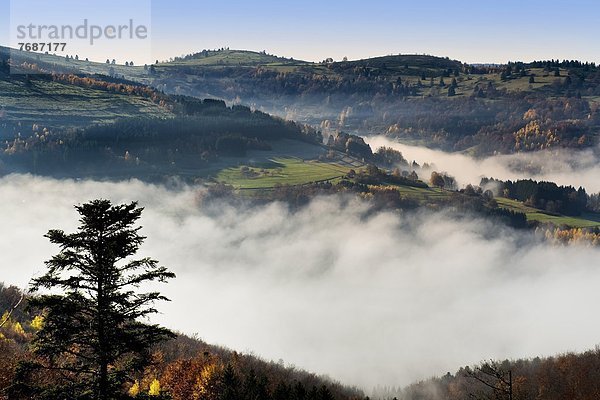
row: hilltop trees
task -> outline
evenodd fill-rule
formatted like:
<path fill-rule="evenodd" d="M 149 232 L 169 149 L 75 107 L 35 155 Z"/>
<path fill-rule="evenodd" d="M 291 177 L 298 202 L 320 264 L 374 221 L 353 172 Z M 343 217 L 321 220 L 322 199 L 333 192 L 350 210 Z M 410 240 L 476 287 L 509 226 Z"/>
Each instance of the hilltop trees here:
<path fill-rule="evenodd" d="M 559 186 L 552 182 L 536 181 L 530 179 L 522 180 L 501 182 L 502 188 L 506 197 L 524 202 L 526 205 L 545 210 L 552 213 L 557 213 L 574 216 L 581 215 L 586 209 L 588 201 L 588 196 L 585 190 L 581 186 L 577 189 L 571 186 Z M 481 181 L 486 183 L 486 180 Z"/>
<path fill-rule="evenodd" d="M 445 182 L 443 176 L 434 170 L 431 174 L 430 181 L 431 185 L 442 188 L 445 186 Z"/>
<path fill-rule="evenodd" d="M 60 252 L 45 263 L 48 268 L 46 274 L 34 280 L 31 288 L 33 292 L 45 291 L 30 300 L 30 307 L 43 310 L 43 325 L 33 342 L 34 352 L 37 357 L 35 362 L 21 365 L 18 384 L 14 388 L 15 395 L 25 398 L 43 398 L 64 399 L 69 398 L 105 400 L 123 398 L 124 383 L 132 380 L 131 374 L 142 369 L 149 359 L 149 347 L 174 335 L 168 329 L 144 323 L 140 319 L 156 312 L 153 303 L 159 300 L 168 300 L 157 292 L 141 293 L 135 290 L 141 285 L 153 281 L 164 282 L 175 275 L 150 258 L 130 260 L 146 238 L 139 234 L 140 227 L 133 227 L 143 211 L 134 203 L 113 206 L 109 200 L 96 200 L 75 207 L 81 216 L 80 225 L 76 233 L 67 234 L 61 230 L 50 230 L 45 237 L 60 247 Z M 31 385 L 29 378 L 44 370 L 45 381 L 52 375 L 52 383 Z"/>
<path fill-rule="evenodd" d="M 341 132 L 335 138 L 331 144 L 330 142 L 330 146 L 353 156 L 365 159 L 370 159 L 374 156 L 370 147 L 364 140 L 362 137 Z"/>

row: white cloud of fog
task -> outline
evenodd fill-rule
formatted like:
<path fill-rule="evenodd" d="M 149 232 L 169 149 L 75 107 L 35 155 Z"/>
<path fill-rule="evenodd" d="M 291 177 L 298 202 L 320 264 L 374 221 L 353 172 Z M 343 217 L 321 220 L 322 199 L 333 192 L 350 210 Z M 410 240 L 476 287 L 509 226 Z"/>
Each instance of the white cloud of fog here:
<path fill-rule="evenodd" d="M 479 184 L 482 176 L 495 178 L 503 180 L 529 179 L 553 181 L 560 185 L 583 186 L 590 193 L 600 193 L 600 149 L 588 149 L 579 151 L 562 149 L 554 151 L 542 151 L 523 154 L 501 155 L 478 159 L 457 153 L 450 153 L 421 147 L 402 144 L 383 136 L 374 136 L 364 138 L 374 150 L 382 146 L 391 147 L 402 152 L 405 158 L 410 162 L 414 160 L 421 164 L 425 162 L 434 164 L 438 171 L 444 171 L 456 177 L 460 185 Z"/>
<path fill-rule="evenodd" d="M 102 196 L 120 202 L 138 199 L 146 209 L 142 217 L 143 233 L 149 237 L 142 251 L 173 269 L 179 277 L 163 288 L 173 302 L 160 307 L 164 313 L 156 320 L 187 333 L 197 333 L 207 341 L 277 359 L 369 389 L 376 384 L 404 384 L 486 359 L 542 355 L 592 348 L 598 341 L 597 306 L 600 302 L 600 249 L 585 247 L 554 247 L 526 239 L 520 232 L 504 231 L 478 220 L 456 220 L 442 213 L 409 215 L 393 213 L 366 214 L 366 205 L 356 201 L 344 202 L 337 198 L 317 199 L 307 208 L 294 214 L 278 203 L 240 211 L 227 206 L 209 210 L 196 207 L 196 191 L 187 187 L 175 191 L 134 181 L 118 183 L 60 181 L 26 176 L 11 176 L 0 179 L 1 228 L 0 235 L 0 281 L 24 286 L 34 273 L 43 271 L 42 263 L 57 251 L 41 236 L 50 228 L 75 229 L 77 216 L 71 205 Z"/>

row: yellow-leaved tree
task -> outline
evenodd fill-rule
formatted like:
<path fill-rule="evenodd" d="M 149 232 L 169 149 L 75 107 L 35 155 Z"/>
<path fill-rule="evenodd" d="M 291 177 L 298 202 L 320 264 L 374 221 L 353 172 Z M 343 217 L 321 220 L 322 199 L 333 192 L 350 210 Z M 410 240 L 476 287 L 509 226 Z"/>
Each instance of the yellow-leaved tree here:
<path fill-rule="evenodd" d="M 151 382 L 148 394 L 151 396 L 159 396 L 161 391 L 160 384 L 159 380 L 155 379 Z"/>

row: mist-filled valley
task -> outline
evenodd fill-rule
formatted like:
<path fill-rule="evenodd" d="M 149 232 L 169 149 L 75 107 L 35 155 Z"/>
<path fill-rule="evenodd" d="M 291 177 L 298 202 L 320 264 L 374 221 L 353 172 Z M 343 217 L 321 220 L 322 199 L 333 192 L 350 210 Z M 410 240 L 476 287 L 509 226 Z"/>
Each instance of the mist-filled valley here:
<path fill-rule="evenodd" d="M 50 227 L 73 231 L 77 225 L 73 205 L 94 198 L 107 198 L 117 202 L 137 200 L 146 208 L 141 223 L 148 239 L 141 252 L 156 258 L 175 272 L 178 278 L 163 290 L 173 301 L 159 306 L 162 313 L 153 320 L 189 334 L 197 333 L 205 340 L 305 368 L 369 390 L 376 385 L 403 385 L 486 359 L 526 357 L 589 349 L 597 343 L 598 321 L 593 317 L 600 295 L 596 289 L 600 278 L 598 267 L 599 248 L 581 245 L 553 246 L 526 232 L 515 231 L 482 219 L 454 216 L 446 212 L 417 211 L 413 212 L 371 211 L 368 204 L 352 197 L 332 196 L 314 198 L 308 206 L 292 211 L 281 202 L 255 207 L 234 207 L 225 202 L 203 202 L 202 188 L 173 184 L 169 188 L 132 181 L 117 183 L 47 179 L 25 175 L 11 175 L 0 179 L 0 200 L 3 204 L 0 258 L 3 280 L 23 287 L 44 268 L 43 263 L 55 249 L 43 236 Z"/>
<path fill-rule="evenodd" d="M 558 15 L 560 7 L 482 3 L 465 5 L 376 3 L 292 5 L 283 2 L 221 3 L 132 1 L 126 4 L 25 4 L 0 0 L 0 21 L 10 14 L 11 30 L 26 38 L 0 46 L 0 400 L 484 400 L 600 399 L 600 320 L 596 317 L 600 294 L 600 69 L 585 22 L 555 34 L 578 17 Z M 70 43 L 44 43 L 43 30 L 72 31 Z M 594 16 L 592 3 L 581 6 L 568 6 Z M 84 30 L 91 40 L 75 41 Z"/>
<path fill-rule="evenodd" d="M 384 136 L 365 137 L 366 142 L 374 149 L 384 146 L 393 148 L 401 152 L 407 160 L 430 165 L 426 172 L 433 170 L 445 171 L 456 178 L 459 186 L 464 186 L 468 184 L 478 185 L 483 177 L 491 177 L 504 180 L 531 179 L 554 182 L 560 185 L 582 186 L 590 193 L 600 193 L 600 147 L 578 150 L 560 149 L 539 151 L 535 152 L 500 155 L 476 158 L 460 153 L 451 153 L 429 148 L 402 143 Z"/>

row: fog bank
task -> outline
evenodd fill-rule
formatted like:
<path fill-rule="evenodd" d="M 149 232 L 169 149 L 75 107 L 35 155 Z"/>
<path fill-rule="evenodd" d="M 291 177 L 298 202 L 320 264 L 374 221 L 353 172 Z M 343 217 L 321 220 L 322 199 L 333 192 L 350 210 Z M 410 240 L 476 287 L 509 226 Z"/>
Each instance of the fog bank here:
<path fill-rule="evenodd" d="M 492 177 L 503 180 L 528 179 L 543 180 L 555 182 L 560 185 L 582 186 L 590 193 L 600 193 L 600 149 L 573 150 L 563 149 L 506 155 L 493 156 L 482 159 L 478 159 L 457 153 L 449 153 L 424 147 L 402 144 L 384 136 L 365 137 L 365 141 L 370 144 L 374 151 L 381 146 L 391 147 L 402 152 L 405 158 L 411 163 L 414 159 L 418 164 L 433 163 L 438 171 L 444 171 L 456 177 L 459 184 L 465 187 L 468 183 L 478 185 L 482 177 Z M 424 176 L 425 181 L 429 178 Z"/>
<path fill-rule="evenodd" d="M 142 253 L 156 258 L 177 273 L 177 278 L 162 288 L 172 302 L 159 307 L 163 313 L 155 320 L 186 333 L 196 333 L 206 341 L 288 363 L 369 389 L 375 385 L 398 385 L 444 373 L 484 359 L 546 355 L 569 350 L 585 350 L 597 344 L 600 321 L 596 317 L 600 296 L 600 249 L 587 247 L 553 247 L 535 241 L 523 234 L 493 226 L 482 220 L 458 220 L 443 213 L 428 214 L 366 213 L 367 205 L 355 200 L 343 201 L 336 197 L 315 199 L 308 207 L 294 214 L 281 204 L 238 210 L 224 204 L 216 207 L 198 207 L 196 189 L 182 187 L 172 190 L 135 181 L 116 183 L 62 181 L 17 175 L 0 179 L 1 224 L 0 239 L 0 281 L 25 286 L 29 279 L 44 270 L 43 261 L 58 251 L 41 236 L 51 227 L 74 231 L 78 219 L 73 204 L 104 196 L 116 202 L 138 200 L 146 209 L 142 217 L 143 234 L 149 236 Z"/>

